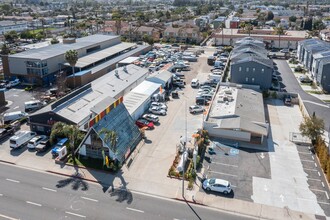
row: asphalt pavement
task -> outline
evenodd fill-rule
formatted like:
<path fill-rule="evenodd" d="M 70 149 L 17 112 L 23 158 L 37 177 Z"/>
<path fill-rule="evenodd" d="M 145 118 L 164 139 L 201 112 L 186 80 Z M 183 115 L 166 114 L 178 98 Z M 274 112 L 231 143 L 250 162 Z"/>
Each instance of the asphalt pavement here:
<path fill-rule="evenodd" d="M 247 217 L 234 215 L 218 211 L 205 207 L 174 200 L 150 196 L 140 193 L 117 189 L 112 189 L 106 186 L 97 185 L 75 177 L 65 177 L 39 172 L 32 170 L 19 168 L 11 165 L 1 164 L 0 169 L 0 219 L 81 219 L 169 219 L 229 219 L 248 219 Z"/>
<path fill-rule="evenodd" d="M 277 64 L 278 70 L 281 74 L 283 80 L 282 83 L 286 86 L 285 89 L 289 92 L 294 93 L 298 93 L 303 101 L 305 107 L 309 114 L 310 115 L 311 115 L 315 112 L 316 116 L 323 119 L 325 125 L 325 129 L 328 133 L 330 130 L 330 110 L 329 106 L 322 101 L 315 97 L 307 93 L 302 89 L 300 85 L 288 64 L 285 60 L 274 59 L 274 62 Z"/>

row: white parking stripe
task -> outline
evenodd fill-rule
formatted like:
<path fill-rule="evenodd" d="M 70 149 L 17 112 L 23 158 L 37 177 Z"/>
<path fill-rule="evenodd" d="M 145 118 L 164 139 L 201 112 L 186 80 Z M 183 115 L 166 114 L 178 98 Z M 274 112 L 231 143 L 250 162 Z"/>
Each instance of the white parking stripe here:
<path fill-rule="evenodd" d="M 227 164 L 223 163 L 220 163 L 212 161 L 213 164 L 216 164 L 221 165 L 234 167 L 238 168 L 238 166 L 236 165 Z"/>
<path fill-rule="evenodd" d="M 41 207 L 43 205 L 29 201 L 26 201 L 26 203 L 37 206 Z"/>
<path fill-rule="evenodd" d="M 8 178 L 5 180 L 12 182 L 19 183 L 21 182 L 17 180 L 9 179 Z"/>
<path fill-rule="evenodd" d="M 64 213 L 72 215 L 83 218 L 86 218 L 86 216 L 75 213 L 65 211 L 67 212 Z"/>
<path fill-rule="evenodd" d="M 313 161 L 314 160 L 314 156 L 312 156 Z"/>
<path fill-rule="evenodd" d="M 219 172 L 213 171 L 209 171 L 210 173 L 214 173 L 224 175 L 230 176 L 237 177 L 237 175 L 230 174 Z"/>
<path fill-rule="evenodd" d="M 91 201 L 98 202 L 98 200 L 86 197 L 80 197 L 83 199 Z"/>
<path fill-rule="evenodd" d="M 0 214 L 0 217 L 11 220 L 20 220 L 15 218 L 14 218 L 4 215 Z"/>
<path fill-rule="evenodd" d="M 317 165 L 318 164 L 314 163 L 315 167 L 317 167 Z"/>
<path fill-rule="evenodd" d="M 326 191 L 317 189 L 310 188 L 310 190 L 315 191 L 322 192 L 326 193 Z"/>
<path fill-rule="evenodd" d="M 314 171 L 318 171 L 316 169 L 312 169 L 304 168 L 304 170 Z"/>
<path fill-rule="evenodd" d="M 321 183 L 324 188 L 325 186 L 323 182 L 322 181 Z"/>
<path fill-rule="evenodd" d="M 302 160 L 301 158 L 301 161 L 306 162 L 310 162 L 314 163 L 314 161 L 312 160 Z"/>
<path fill-rule="evenodd" d="M 329 196 L 327 192 L 325 191 L 326 196 L 329 201 Z"/>
<path fill-rule="evenodd" d="M 319 171 L 318 174 L 320 176 L 321 176 Z"/>
<path fill-rule="evenodd" d="M 309 180 L 316 181 L 320 181 L 321 183 L 321 180 L 317 179 L 310 178 L 306 178 Z"/>
<path fill-rule="evenodd" d="M 48 191 L 57 192 L 57 190 L 44 187 L 41 188 Z"/>
<path fill-rule="evenodd" d="M 310 152 L 297 152 L 300 154 L 305 154 L 308 155 L 312 153 Z"/>
<path fill-rule="evenodd" d="M 125 208 L 128 210 L 129 210 L 137 212 L 144 213 L 144 211 L 140 210 L 127 207 Z"/>

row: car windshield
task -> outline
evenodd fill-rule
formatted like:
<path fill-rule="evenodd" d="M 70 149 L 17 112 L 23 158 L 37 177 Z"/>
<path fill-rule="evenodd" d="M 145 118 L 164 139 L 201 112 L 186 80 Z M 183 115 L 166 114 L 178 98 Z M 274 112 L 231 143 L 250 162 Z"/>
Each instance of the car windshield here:
<path fill-rule="evenodd" d="M 209 184 L 214 184 L 215 183 L 215 179 L 213 178 L 209 180 Z"/>

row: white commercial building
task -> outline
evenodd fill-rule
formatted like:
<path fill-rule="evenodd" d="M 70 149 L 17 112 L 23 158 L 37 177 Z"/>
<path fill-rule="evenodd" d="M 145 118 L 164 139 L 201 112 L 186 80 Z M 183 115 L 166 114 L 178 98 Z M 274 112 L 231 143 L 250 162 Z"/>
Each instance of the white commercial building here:
<path fill-rule="evenodd" d="M 0 34 L 2 35 L 8 32 L 12 31 L 21 32 L 27 30 L 27 22 L 23 21 L 0 21 Z"/>

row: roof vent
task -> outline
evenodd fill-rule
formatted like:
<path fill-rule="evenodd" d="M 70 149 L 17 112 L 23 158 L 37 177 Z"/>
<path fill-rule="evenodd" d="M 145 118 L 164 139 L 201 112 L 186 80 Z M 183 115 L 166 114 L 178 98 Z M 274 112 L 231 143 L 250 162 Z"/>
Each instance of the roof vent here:
<path fill-rule="evenodd" d="M 123 70 L 125 73 L 128 73 L 126 65 L 125 67 L 124 65 Z"/>
<path fill-rule="evenodd" d="M 117 68 L 115 71 L 115 75 L 118 79 L 119 78 L 119 74 Z"/>

